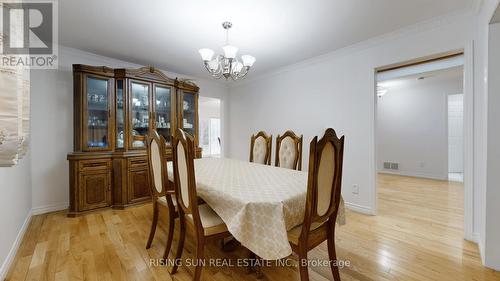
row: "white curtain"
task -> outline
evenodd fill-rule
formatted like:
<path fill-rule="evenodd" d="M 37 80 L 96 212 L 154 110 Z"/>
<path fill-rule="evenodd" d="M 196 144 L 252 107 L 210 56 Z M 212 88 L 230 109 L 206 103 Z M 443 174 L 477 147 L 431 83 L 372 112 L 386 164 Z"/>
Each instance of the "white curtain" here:
<path fill-rule="evenodd" d="M 18 159 L 26 154 L 29 145 L 30 117 L 30 92 L 29 69 L 20 67 L 16 68 L 11 68 L 0 66 L 0 166 L 11 166 L 17 164 Z M 22 19 L 18 17 L 18 24 L 10 27 L 15 27 L 22 28 Z M 12 18 L 11 23 L 16 19 Z M 2 39 L 2 34 L 0 34 L 0 39 Z"/>
<path fill-rule="evenodd" d="M 17 71 L 14 69 L 8 69 L 2 68 L 0 71 L 0 166 L 11 166 L 16 164 L 20 138 L 19 131 L 20 122 L 19 122 L 18 83 L 19 79 Z"/>
<path fill-rule="evenodd" d="M 22 136 L 20 144 L 21 145 L 20 150 L 20 157 L 26 155 L 29 146 L 30 134 L 30 84 L 29 75 L 30 73 L 28 69 L 22 71 L 21 91 L 22 105 L 22 111 L 20 115 L 21 117 L 21 128 L 22 128 L 21 132 Z"/>

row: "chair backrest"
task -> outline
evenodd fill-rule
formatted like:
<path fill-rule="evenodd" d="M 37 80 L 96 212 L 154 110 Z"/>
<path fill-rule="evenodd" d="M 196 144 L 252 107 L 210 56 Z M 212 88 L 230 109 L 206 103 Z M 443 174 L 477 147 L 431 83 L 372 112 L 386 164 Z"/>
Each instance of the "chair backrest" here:
<path fill-rule="evenodd" d="M 256 134 L 251 136 L 250 158 L 250 162 L 271 165 L 271 153 L 272 139 L 272 135 L 268 136 L 265 132 L 261 131 Z"/>
<path fill-rule="evenodd" d="M 319 141 L 317 136 L 310 142 L 310 156 L 309 161 L 308 184 L 306 207 L 306 211 L 304 221 L 303 233 L 310 231 L 312 223 L 324 223 L 330 219 L 335 223 L 341 195 L 342 172 L 343 164 L 344 136 L 339 139 L 333 129 L 330 128 L 326 130 L 324 135 Z"/>
<path fill-rule="evenodd" d="M 302 150 L 303 136 L 298 136 L 292 131 L 288 129 L 282 136 L 278 135 L 276 139 L 276 145 L 275 166 L 285 168 L 297 170 L 301 170 L 302 166 Z"/>
<path fill-rule="evenodd" d="M 166 160 L 165 149 L 165 141 L 163 137 L 158 135 L 158 133 L 153 129 L 149 134 L 146 141 L 147 149 L 148 166 L 149 174 L 150 181 L 151 193 L 154 197 L 164 196 L 166 191 L 168 188 L 168 181 Z"/>
<path fill-rule="evenodd" d="M 197 232 L 203 233 L 203 229 L 199 215 L 198 204 L 198 198 L 196 188 L 196 182 L 194 164 L 195 153 L 194 140 L 193 136 L 186 133 L 181 129 L 177 129 L 173 139 L 173 146 L 172 150 L 173 158 L 173 170 L 175 186 L 175 192 L 179 208 L 179 212 L 183 215 L 186 214 L 192 214 Z"/>

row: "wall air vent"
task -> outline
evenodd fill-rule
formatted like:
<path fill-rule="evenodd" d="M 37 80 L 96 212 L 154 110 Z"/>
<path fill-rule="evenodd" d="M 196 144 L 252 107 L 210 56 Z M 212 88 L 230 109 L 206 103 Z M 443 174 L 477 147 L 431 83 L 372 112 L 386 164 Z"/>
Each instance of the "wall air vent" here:
<path fill-rule="evenodd" d="M 399 163 L 385 162 L 383 164 L 384 169 L 389 170 L 399 170 Z"/>

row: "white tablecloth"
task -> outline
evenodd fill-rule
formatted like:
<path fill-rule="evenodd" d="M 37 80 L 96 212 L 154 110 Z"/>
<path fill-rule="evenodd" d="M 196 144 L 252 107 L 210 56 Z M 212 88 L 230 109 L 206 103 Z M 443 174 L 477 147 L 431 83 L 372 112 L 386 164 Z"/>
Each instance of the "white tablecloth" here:
<path fill-rule="evenodd" d="M 195 160 L 195 173 L 198 196 L 207 202 L 226 224 L 231 234 L 244 246 L 263 259 L 274 260 L 289 256 L 292 252 L 287 235 L 287 231 L 303 222 L 305 207 L 307 187 L 307 172 L 293 170 L 229 159 L 204 158 Z M 338 224 L 345 224 L 343 200 L 339 209 Z M 168 162 L 168 176 L 173 182 L 172 163 Z"/>

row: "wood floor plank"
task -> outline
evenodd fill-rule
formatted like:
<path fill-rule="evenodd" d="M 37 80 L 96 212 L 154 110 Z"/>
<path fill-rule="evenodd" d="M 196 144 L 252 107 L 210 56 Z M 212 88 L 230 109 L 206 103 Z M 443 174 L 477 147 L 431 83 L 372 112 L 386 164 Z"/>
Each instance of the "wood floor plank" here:
<path fill-rule="evenodd" d="M 459 183 L 380 174 L 378 187 L 379 207 L 378 216 L 368 216 L 350 211 L 346 212 L 347 224 L 336 228 L 336 239 L 337 257 L 351 263 L 339 271 L 343 280 L 373 281 L 384 280 L 489 281 L 500 280 L 500 273 L 483 267 L 476 244 L 463 240 L 463 186 Z M 161 212 L 159 225 L 151 249 L 145 249 L 151 221 L 151 203 L 122 210 L 106 209 L 75 218 L 67 218 L 64 212 L 51 213 L 33 217 L 6 280 L 145 280 L 186 281 L 192 278 L 193 267 L 181 267 L 175 276 L 169 276 L 169 266 L 154 264 L 162 257 L 166 238 L 167 215 Z M 223 252 L 217 243 L 208 245 L 206 252 L 207 259 L 225 259 L 234 262 L 231 266 L 206 266 L 201 277 L 206 281 L 223 281 L 230 280 L 245 281 L 256 280 L 256 274 L 248 272 L 246 268 L 235 266 L 237 260 L 249 257 L 248 251 L 241 246 L 231 253 Z M 263 267 L 264 280 L 272 281 L 291 280 L 300 280 L 297 268 L 297 257 L 293 255 L 287 259 L 286 266 L 271 265 Z M 324 281 L 333 279 L 329 266 L 310 266 L 309 271 L 311 280 Z M 308 254 L 309 259 L 319 261 L 328 259 L 327 245 L 323 243 Z M 187 236 L 183 260 L 193 258 L 195 245 L 192 236 Z M 176 231 L 172 249 L 176 249 L 178 235 Z"/>

